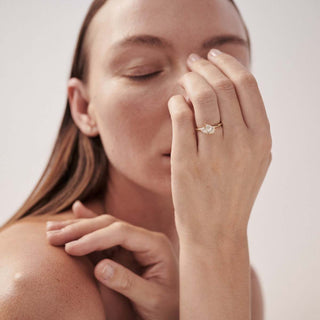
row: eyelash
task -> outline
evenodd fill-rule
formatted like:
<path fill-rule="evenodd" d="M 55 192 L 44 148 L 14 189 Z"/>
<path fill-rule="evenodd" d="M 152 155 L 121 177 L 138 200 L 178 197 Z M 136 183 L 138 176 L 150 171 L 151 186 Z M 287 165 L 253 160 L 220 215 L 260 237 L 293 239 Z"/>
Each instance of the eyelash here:
<path fill-rule="evenodd" d="M 133 81 L 144 81 L 154 77 L 155 76 L 160 73 L 162 72 L 160 71 L 155 72 L 150 74 L 147 74 L 139 76 L 125 76 L 128 78 Z"/>

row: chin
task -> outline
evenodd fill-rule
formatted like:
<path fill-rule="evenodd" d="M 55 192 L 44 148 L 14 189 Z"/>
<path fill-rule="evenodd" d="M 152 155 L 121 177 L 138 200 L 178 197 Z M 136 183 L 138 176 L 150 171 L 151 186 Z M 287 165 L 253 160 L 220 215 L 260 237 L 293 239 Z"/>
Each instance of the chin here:
<path fill-rule="evenodd" d="M 171 197 L 172 192 L 171 187 L 171 173 L 170 168 L 166 168 L 165 170 L 160 170 L 154 171 L 150 170 L 149 175 L 147 171 L 141 173 L 141 179 L 143 174 L 144 177 L 143 180 L 143 186 L 144 188 L 149 190 L 162 196 L 166 196 Z"/>
<path fill-rule="evenodd" d="M 171 190 L 171 177 L 170 173 L 165 173 L 167 174 L 163 174 L 156 177 L 155 178 L 154 174 L 152 178 L 147 178 L 147 180 L 145 184 L 144 185 L 145 188 L 153 192 L 163 196 L 171 196 L 172 191 Z"/>
<path fill-rule="evenodd" d="M 129 161 L 125 163 L 121 163 L 121 168 L 118 162 L 118 168 L 113 168 L 113 172 L 112 176 L 116 179 L 118 178 L 114 177 L 121 172 L 121 175 L 124 176 L 133 183 L 147 191 L 166 197 L 172 197 L 171 184 L 171 171 L 170 160 L 166 159 L 165 161 L 152 158 L 152 159 L 149 158 L 144 161 L 140 160 L 137 164 Z"/>
<path fill-rule="evenodd" d="M 169 177 L 165 177 L 157 186 L 157 192 L 162 195 L 165 196 L 171 197 L 172 195 L 171 182 L 170 175 Z"/>

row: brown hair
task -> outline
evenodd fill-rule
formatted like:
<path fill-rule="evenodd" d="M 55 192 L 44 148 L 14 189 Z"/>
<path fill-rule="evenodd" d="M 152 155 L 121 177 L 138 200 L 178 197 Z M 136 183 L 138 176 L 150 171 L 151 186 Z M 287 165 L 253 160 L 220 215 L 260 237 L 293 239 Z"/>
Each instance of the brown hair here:
<path fill-rule="evenodd" d="M 70 210 L 73 203 L 77 200 L 86 201 L 102 195 L 106 190 L 108 170 L 108 160 L 105 153 L 99 136 L 91 138 L 83 134 L 75 124 L 72 118 L 70 110 L 69 100 L 67 99 L 66 107 L 65 111 L 52 152 L 45 169 L 34 189 L 20 208 L 0 229 L 0 231 L 18 220 L 28 216 L 36 216 L 47 213 L 58 213 L 66 210 Z M 94 16 L 108 0 L 94 0 L 89 8 L 80 30 L 73 60 L 70 78 L 76 77 L 86 83 L 88 75 L 88 46 L 86 45 L 87 37 L 87 31 Z M 245 27 L 250 50 L 250 40 L 247 28 L 237 7 L 232 0 L 228 0 L 232 2 L 238 12 Z"/>

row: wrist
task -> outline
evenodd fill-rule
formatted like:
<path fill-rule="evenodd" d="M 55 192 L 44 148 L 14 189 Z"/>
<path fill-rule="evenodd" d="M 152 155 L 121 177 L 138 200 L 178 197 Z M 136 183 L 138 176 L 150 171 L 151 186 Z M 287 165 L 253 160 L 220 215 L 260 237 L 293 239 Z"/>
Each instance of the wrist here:
<path fill-rule="evenodd" d="M 248 247 L 248 241 L 247 230 L 233 232 L 213 231 L 209 233 L 201 232 L 192 232 L 189 230 L 178 230 L 179 242 L 181 248 L 185 248 L 189 250 L 194 249 L 204 252 L 209 250 L 210 251 L 214 249 L 229 250 L 237 250 Z"/>

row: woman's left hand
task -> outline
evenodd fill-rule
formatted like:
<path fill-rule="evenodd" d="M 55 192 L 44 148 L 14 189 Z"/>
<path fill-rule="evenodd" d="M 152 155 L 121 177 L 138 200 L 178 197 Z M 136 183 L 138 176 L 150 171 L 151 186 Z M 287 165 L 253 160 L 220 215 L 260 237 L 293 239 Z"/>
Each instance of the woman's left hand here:
<path fill-rule="evenodd" d="M 107 214 L 96 215 L 91 211 L 91 217 L 57 222 L 49 222 L 46 229 L 53 232 L 47 234 L 49 243 L 53 245 L 65 245 L 65 250 L 69 255 L 82 256 L 112 248 L 117 246 L 129 250 L 139 266 L 132 271 L 120 264 L 110 259 L 103 259 L 95 266 L 94 275 L 101 284 L 129 298 L 140 319 L 175 320 L 179 318 L 179 280 L 178 261 L 176 257 L 170 240 L 162 233 L 149 230 L 127 223 Z"/>
<path fill-rule="evenodd" d="M 182 76 L 178 82 L 185 91 L 190 101 L 189 106 L 183 95 L 172 96 L 168 103 L 172 123 L 171 176 L 172 195 L 175 212 L 175 220 L 181 248 L 187 244 L 201 248 L 206 247 L 210 250 L 219 242 L 237 244 L 247 242 L 247 230 L 250 214 L 257 195 L 266 174 L 272 158 L 271 150 L 272 140 L 269 121 L 257 81 L 251 72 L 233 56 L 217 50 L 211 50 L 207 60 L 194 54 L 186 61 L 191 71 Z M 222 123 L 215 134 L 211 126 L 209 131 L 215 135 L 205 134 L 194 129 Z"/>

